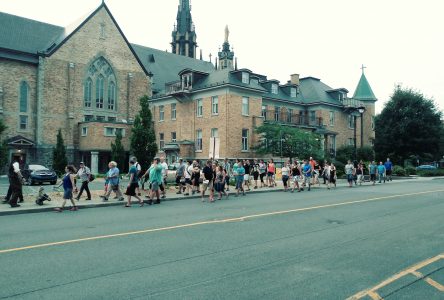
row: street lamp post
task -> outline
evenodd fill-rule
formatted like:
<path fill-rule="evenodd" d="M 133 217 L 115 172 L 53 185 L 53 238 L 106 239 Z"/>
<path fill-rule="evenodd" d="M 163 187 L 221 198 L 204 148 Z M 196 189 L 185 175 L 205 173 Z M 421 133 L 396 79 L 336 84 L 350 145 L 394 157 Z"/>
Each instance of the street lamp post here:
<path fill-rule="evenodd" d="M 361 107 L 356 108 L 354 112 L 354 113 L 358 112 L 360 114 L 361 122 L 360 142 L 360 148 L 364 147 L 363 146 L 363 114 L 365 111 L 365 107 L 363 106 L 359 106 Z M 357 121 L 356 120 L 357 118 L 355 114 L 353 114 L 354 130 L 354 160 L 357 160 L 357 130 L 356 125 Z"/>
<path fill-rule="evenodd" d="M 365 107 L 362 106 L 358 108 L 358 112 L 360 113 L 361 125 L 361 136 L 360 147 L 362 148 L 364 144 L 363 143 L 363 133 L 364 129 L 363 120 L 363 115 L 365 111 Z"/>

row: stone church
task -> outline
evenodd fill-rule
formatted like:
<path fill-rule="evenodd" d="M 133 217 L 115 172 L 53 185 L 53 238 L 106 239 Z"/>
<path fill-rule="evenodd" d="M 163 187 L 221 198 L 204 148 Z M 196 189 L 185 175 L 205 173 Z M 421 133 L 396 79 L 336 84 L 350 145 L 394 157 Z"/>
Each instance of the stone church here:
<path fill-rule="evenodd" d="M 281 83 L 245 68 L 239 69 L 229 41 L 229 31 L 227 26 L 224 41 L 214 63 L 197 58 L 197 34 L 192 20 L 190 0 L 179 0 L 176 24 L 172 32 L 171 53 L 129 43 L 110 11 L 104 2 L 84 20 L 65 28 L 0 12 L 0 117 L 7 126 L 6 134 L 10 159 L 19 158 L 26 164 L 36 163 L 51 166 L 53 149 L 58 129 L 62 131 L 70 162 L 86 161 L 94 173 L 105 171 L 110 157 L 110 145 L 115 139 L 116 132 L 122 133 L 124 147 L 128 150 L 132 123 L 139 110 L 139 97 L 149 95 L 159 150 L 173 163 L 178 157 L 206 159 L 210 156 L 236 158 L 255 158 L 254 145 L 261 140 L 254 131 L 257 126 L 266 123 L 297 127 L 319 134 L 325 151 L 334 157 L 337 146 L 346 145 L 372 145 L 374 138 L 373 123 L 376 99 L 363 71 L 353 96 L 348 98 L 348 90 L 344 88 L 333 88 L 314 77 L 299 78 L 298 74 L 290 75 L 288 82 Z M 210 141 L 217 142 L 217 153 L 210 149 Z"/>

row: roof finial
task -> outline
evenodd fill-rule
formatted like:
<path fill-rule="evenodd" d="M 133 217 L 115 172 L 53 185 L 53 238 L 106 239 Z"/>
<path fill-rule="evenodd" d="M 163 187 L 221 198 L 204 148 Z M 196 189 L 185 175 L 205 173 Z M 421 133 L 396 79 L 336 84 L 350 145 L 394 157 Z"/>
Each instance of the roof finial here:
<path fill-rule="evenodd" d="M 361 68 L 362 70 L 362 74 L 364 74 L 364 69 L 366 68 L 368 67 L 366 67 L 362 64 Z"/>
<path fill-rule="evenodd" d="M 228 27 L 228 25 L 226 25 L 225 30 L 225 42 L 228 43 L 229 37 L 229 32 L 230 34 Z"/>
<path fill-rule="evenodd" d="M 235 61 L 235 69 L 237 72 L 238 68 L 238 61 L 236 56 Z"/>
<path fill-rule="evenodd" d="M 212 54 L 210 52 L 209 56 L 210 60 L 210 63 L 212 63 Z"/>

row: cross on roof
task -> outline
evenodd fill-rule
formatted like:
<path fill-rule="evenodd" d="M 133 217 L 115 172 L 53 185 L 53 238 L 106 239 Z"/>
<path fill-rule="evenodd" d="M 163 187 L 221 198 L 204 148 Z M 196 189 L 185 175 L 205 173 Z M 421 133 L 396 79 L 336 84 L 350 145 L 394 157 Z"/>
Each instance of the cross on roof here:
<path fill-rule="evenodd" d="M 209 54 L 210 62 L 212 61 L 212 54 L 211 53 Z"/>
<path fill-rule="evenodd" d="M 362 64 L 361 68 L 362 72 L 363 75 L 364 73 L 364 69 L 366 68 L 368 67 L 366 67 Z"/>

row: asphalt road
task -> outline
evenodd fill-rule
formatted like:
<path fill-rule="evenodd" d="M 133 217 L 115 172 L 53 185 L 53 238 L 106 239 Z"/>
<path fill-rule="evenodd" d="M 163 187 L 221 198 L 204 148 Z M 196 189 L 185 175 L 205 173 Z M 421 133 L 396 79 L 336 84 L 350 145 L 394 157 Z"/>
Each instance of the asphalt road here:
<path fill-rule="evenodd" d="M 0 299 L 270 299 L 345 299 L 354 295 L 363 299 L 433 299 L 443 299 L 444 271 L 444 245 L 444 180 L 435 180 L 427 182 L 393 183 L 374 187 L 342 188 L 334 191 L 322 190 L 292 194 L 286 193 L 257 194 L 210 203 L 202 203 L 198 200 L 168 202 L 157 206 L 124 208 L 117 207 L 83 210 L 76 212 L 28 214 L 0 217 Z M 414 266 L 422 261 L 421 268 Z"/>

